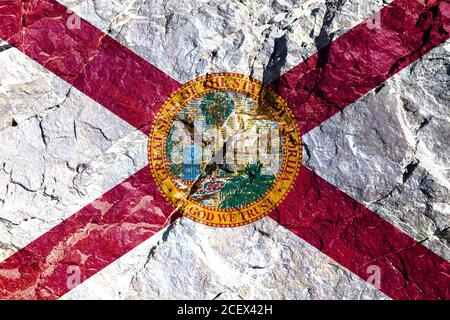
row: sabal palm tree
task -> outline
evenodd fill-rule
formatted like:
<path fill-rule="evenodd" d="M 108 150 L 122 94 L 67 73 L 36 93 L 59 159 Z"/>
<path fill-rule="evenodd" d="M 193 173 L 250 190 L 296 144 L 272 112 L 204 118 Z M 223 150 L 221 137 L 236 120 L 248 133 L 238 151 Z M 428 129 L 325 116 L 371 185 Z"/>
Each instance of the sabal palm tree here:
<path fill-rule="evenodd" d="M 221 91 L 213 92 L 204 95 L 200 104 L 200 109 L 205 119 L 205 124 L 208 126 L 213 126 L 219 131 L 220 129 L 234 110 L 235 104 L 234 100 L 230 97 L 229 93 Z M 208 164 L 206 171 L 212 171 L 206 174 L 210 174 L 220 168 L 226 172 L 231 172 L 224 162 L 225 159 L 226 141 L 222 147 L 214 151 L 213 162 Z M 220 163 L 215 162 L 215 158 L 220 159 Z"/>
<path fill-rule="evenodd" d="M 227 92 L 222 92 L 212 92 L 204 95 L 200 104 L 200 109 L 205 118 L 206 125 L 210 126 L 214 126 L 219 129 L 225 122 L 229 115 L 233 112 L 234 108 L 234 102 Z"/>
<path fill-rule="evenodd" d="M 262 164 L 259 161 L 252 164 L 248 164 L 240 175 L 238 175 L 229 180 L 221 190 L 221 194 L 224 198 L 219 207 L 223 209 L 232 208 L 240 208 L 257 200 L 265 194 L 270 188 L 275 180 L 275 175 L 261 175 Z"/>

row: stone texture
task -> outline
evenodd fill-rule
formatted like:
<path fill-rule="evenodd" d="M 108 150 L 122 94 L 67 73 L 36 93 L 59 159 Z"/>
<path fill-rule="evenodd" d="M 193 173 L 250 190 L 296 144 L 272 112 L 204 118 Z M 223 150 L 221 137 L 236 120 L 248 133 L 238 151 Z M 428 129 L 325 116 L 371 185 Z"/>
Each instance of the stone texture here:
<path fill-rule="evenodd" d="M 448 138 L 450 134 L 449 115 L 448 79 L 449 43 L 446 43 L 388 81 L 381 87 L 372 92 L 304 137 L 305 148 L 309 151 L 303 162 L 321 176 L 399 227 L 419 241 L 425 241 L 425 244 L 447 259 L 450 259 L 449 240 L 446 231 L 449 226 L 450 218 L 448 210 L 449 188 L 449 157 Z"/>
<path fill-rule="evenodd" d="M 208 1 L 204 0 L 197 1 L 179 0 L 172 1 L 156 0 L 105 1 L 79 0 L 65 0 L 60 2 L 69 6 L 75 11 L 102 30 L 107 31 L 116 39 L 180 82 L 185 82 L 209 72 L 237 72 L 250 75 L 258 79 L 273 80 L 276 74 L 265 74 L 271 55 L 282 48 L 281 43 L 285 44 L 287 50 L 285 60 L 281 65 L 281 72 L 287 71 L 328 43 L 371 15 L 389 1 L 376 0 L 362 1 L 337 1 L 311 0 L 307 1 L 281 0 Z"/>
<path fill-rule="evenodd" d="M 0 72 L 0 261 L 7 257 L 139 169 L 146 165 L 146 137 L 111 113 L 4 43 L 0 43 L 0 61 L 5 67 Z M 305 137 L 305 164 L 356 199 L 361 201 L 406 232 L 448 259 L 449 189 L 448 164 L 448 44 L 438 48 L 424 58 L 345 110 Z M 290 69 L 371 14 L 387 1 L 292 1 L 286 0 L 242 1 L 137 1 L 66 0 L 62 2 L 178 81 L 184 82 L 206 72 L 225 71 L 241 72 L 268 81 Z M 67 299 L 90 298 L 197 298 L 201 299 L 226 298 L 383 299 L 388 298 L 347 270 L 268 218 L 246 227 L 224 230 L 211 229 L 183 218 L 66 295 Z M 273 63 L 275 57 L 282 57 L 280 63 Z"/>
<path fill-rule="evenodd" d="M 388 299 L 384 295 L 284 228 L 269 218 L 265 218 L 253 224 L 238 228 L 218 229 L 200 225 L 186 218 L 174 222 L 172 227 L 162 232 L 158 243 L 150 240 L 119 260 L 115 266 L 110 266 L 66 295 L 64 299 L 76 299 L 84 297 L 91 299 L 263 299 Z M 119 279 L 120 286 L 103 286 L 111 278 Z M 106 292 L 98 289 L 105 288 Z"/>
<path fill-rule="evenodd" d="M 6 111 L 1 116 L 3 128 L 0 132 L 0 205 L 1 209 L 0 238 L 1 245 L 0 260 L 5 258 L 89 203 L 109 189 L 147 164 L 146 148 L 147 137 L 55 76 L 24 56 L 15 49 L 11 49 L 0 54 L 1 64 L 9 67 L 0 70 L 1 85 L 0 92 L 1 109 Z"/>

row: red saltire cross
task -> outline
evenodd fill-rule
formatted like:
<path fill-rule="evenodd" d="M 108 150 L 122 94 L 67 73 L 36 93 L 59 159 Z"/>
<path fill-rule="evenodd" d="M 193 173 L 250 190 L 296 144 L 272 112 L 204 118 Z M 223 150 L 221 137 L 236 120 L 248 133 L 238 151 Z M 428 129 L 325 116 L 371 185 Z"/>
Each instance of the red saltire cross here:
<path fill-rule="evenodd" d="M 66 23 L 72 13 L 64 6 L 53 0 L 0 0 L 0 37 L 136 128 L 147 134 L 156 112 L 169 95 L 181 87 L 179 83 L 83 19 L 80 29 L 69 30 Z M 450 37 L 450 4 L 448 0 L 394 0 L 379 12 L 382 28 L 371 29 L 363 22 L 302 63 L 280 77 L 273 85 L 289 104 L 297 119 L 303 135 L 376 87 Z M 80 266 L 83 282 L 150 237 L 180 216 L 161 195 L 147 168 L 143 168 L 96 200 L 0 263 L 0 299 L 57 299 L 70 290 L 67 285 L 67 265 Z M 442 258 L 302 165 L 296 185 L 286 200 L 269 216 L 363 279 L 368 279 L 367 269 L 368 265 L 379 265 L 382 274 L 381 291 L 395 299 L 450 299 L 450 263 Z M 162 209 L 162 214 L 152 209 L 152 204 L 140 208 L 138 203 L 145 195 L 152 195 L 154 204 Z"/>

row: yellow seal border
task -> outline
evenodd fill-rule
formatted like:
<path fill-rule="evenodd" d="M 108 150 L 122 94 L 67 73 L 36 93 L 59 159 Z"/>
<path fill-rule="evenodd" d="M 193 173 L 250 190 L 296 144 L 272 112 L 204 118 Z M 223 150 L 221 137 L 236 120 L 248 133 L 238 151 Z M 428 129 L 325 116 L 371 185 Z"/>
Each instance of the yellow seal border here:
<path fill-rule="evenodd" d="M 283 98 L 266 86 L 260 81 L 241 74 L 233 73 L 215 73 L 199 77 L 187 83 L 169 97 L 159 111 L 156 116 L 149 134 L 148 147 L 149 167 L 159 189 L 166 199 L 177 209 L 182 211 L 183 215 L 195 221 L 209 226 L 220 227 L 234 227 L 249 224 L 264 217 L 280 204 L 291 190 L 296 180 L 301 164 L 302 157 L 301 136 L 295 119 Z M 178 188 L 171 178 L 166 158 L 166 140 L 173 122 L 180 111 L 192 101 L 206 94 L 215 91 L 232 91 L 247 95 L 258 101 L 259 107 L 268 111 L 279 122 L 284 142 L 283 149 L 283 159 L 282 168 L 271 188 L 258 200 L 243 207 L 235 209 L 221 209 L 205 206 L 191 200 L 182 192 Z"/>

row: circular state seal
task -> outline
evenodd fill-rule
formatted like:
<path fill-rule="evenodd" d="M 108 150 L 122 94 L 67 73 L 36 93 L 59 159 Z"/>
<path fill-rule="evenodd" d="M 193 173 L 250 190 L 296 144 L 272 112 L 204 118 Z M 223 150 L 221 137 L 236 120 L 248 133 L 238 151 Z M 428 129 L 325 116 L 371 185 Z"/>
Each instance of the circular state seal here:
<path fill-rule="evenodd" d="M 200 77 L 185 84 L 166 101 L 156 116 L 149 138 L 148 153 L 151 172 L 160 190 L 167 199 L 188 218 L 210 226 L 223 227 L 233 227 L 251 223 L 267 215 L 285 198 L 296 180 L 301 163 L 302 151 L 300 134 L 295 119 L 284 100 L 261 82 L 243 75 L 231 73 L 217 73 Z"/>

